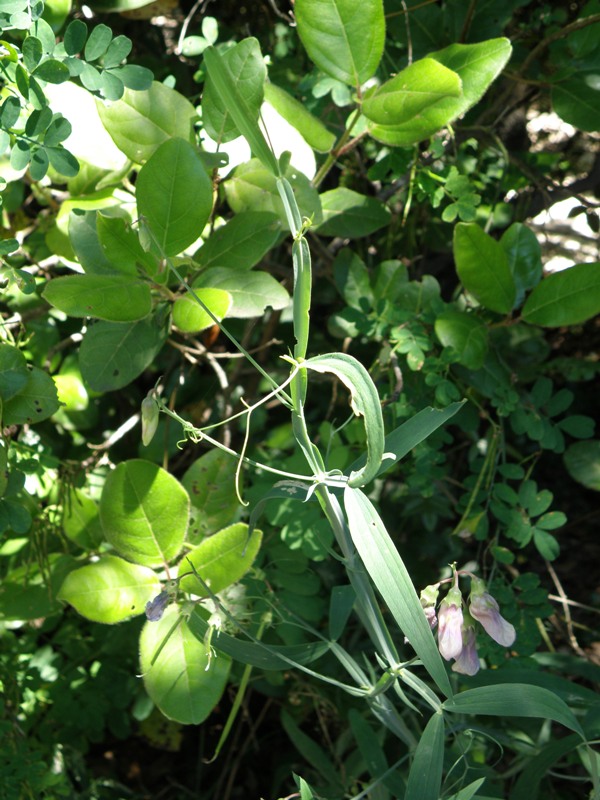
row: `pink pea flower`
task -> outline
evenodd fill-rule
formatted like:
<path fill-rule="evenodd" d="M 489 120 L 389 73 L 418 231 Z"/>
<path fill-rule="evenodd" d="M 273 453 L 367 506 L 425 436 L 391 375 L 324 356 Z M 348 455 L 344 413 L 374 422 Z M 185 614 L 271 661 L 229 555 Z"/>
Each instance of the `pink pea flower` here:
<path fill-rule="evenodd" d="M 471 625 L 463 627 L 462 633 L 463 639 L 463 649 L 453 665 L 452 670 L 458 673 L 468 675 L 473 675 L 477 673 L 480 667 L 480 662 L 477 654 L 476 645 L 476 636 L 474 628 Z"/>
<path fill-rule="evenodd" d="M 469 609 L 471 616 L 480 623 L 491 638 L 504 647 L 509 647 L 514 643 L 516 636 L 515 628 L 500 615 L 498 603 L 485 589 L 485 583 L 476 577 L 472 579 L 472 588 L 469 600 L 470 602 Z"/>
<path fill-rule="evenodd" d="M 449 590 L 448 595 L 440 602 L 438 624 L 438 645 L 440 653 L 445 660 L 455 659 L 459 657 L 463 648 L 462 628 L 463 624 L 462 597 L 459 590 L 455 587 Z"/>

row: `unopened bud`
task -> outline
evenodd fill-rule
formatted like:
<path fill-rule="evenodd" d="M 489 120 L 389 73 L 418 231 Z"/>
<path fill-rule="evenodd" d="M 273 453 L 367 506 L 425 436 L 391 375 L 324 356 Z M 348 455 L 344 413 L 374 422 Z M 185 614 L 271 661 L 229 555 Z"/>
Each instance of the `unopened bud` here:
<path fill-rule="evenodd" d="M 142 437 L 143 446 L 148 446 L 153 438 L 157 428 L 159 417 L 159 409 L 157 404 L 153 397 L 150 393 L 142 402 L 141 407 Z"/>

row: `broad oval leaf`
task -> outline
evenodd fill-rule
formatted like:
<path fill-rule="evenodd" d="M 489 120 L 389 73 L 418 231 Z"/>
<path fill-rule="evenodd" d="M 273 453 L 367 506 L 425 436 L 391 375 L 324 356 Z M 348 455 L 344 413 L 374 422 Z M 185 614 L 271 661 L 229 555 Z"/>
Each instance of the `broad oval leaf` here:
<path fill-rule="evenodd" d="M 262 315 L 268 306 L 277 311 L 288 306 L 290 299 L 287 290 L 269 273 L 261 271 L 242 271 L 216 267 L 206 270 L 194 284 L 193 289 L 200 287 L 218 289 L 226 292 L 232 297 L 232 304 L 226 315 L 231 318 L 250 318 Z"/>
<path fill-rule="evenodd" d="M 546 327 L 556 327 L 579 324 L 600 313 L 600 262 L 580 264 L 547 276 L 535 287 L 527 299 L 522 311 L 523 319 L 528 322 Z"/>
<path fill-rule="evenodd" d="M 453 249 L 456 269 L 464 288 L 478 300 L 484 307 L 501 314 L 508 314 L 513 307 L 516 295 L 516 287 L 509 268 L 507 255 L 502 246 L 475 223 L 457 223 L 454 232 Z"/>
<path fill-rule="evenodd" d="M 246 211 L 236 215 L 224 225 L 214 230 L 201 248 L 194 254 L 194 259 L 202 268 L 215 267 L 226 267 L 234 269 L 249 269 L 256 265 L 275 243 L 281 231 L 282 226 L 279 217 L 274 212 Z"/>
<path fill-rule="evenodd" d="M 264 95 L 264 84 L 267 73 L 266 67 L 257 38 L 249 37 L 232 47 L 221 55 L 222 63 L 228 70 L 235 87 L 243 96 L 249 113 L 253 120 L 257 122 Z M 205 85 L 202 100 L 202 122 L 209 136 L 216 142 L 225 143 L 237 138 L 242 133 L 235 124 L 226 102 L 216 88 L 210 73 Z"/>
<path fill-rule="evenodd" d="M 176 299 L 173 305 L 172 316 L 174 325 L 180 330 L 187 333 L 200 332 L 215 324 L 215 317 L 219 322 L 226 316 L 232 304 L 232 297 L 229 292 L 216 288 L 198 288 L 194 290 L 194 296 L 187 294 Z M 195 297 L 199 298 L 215 316 L 212 316 L 196 301 Z"/>
<path fill-rule="evenodd" d="M 382 0 L 364 0 L 358 4 L 355 0 L 296 0 L 294 11 L 300 38 L 311 60 L 325 73 L 338 80 L 357 88 L 375 73 L 383 53 L 385 34 L 385 21 Z"/>
<path fill-rule="evenodd" d="M 600 441 L 596 440 L 577 442 L 568 447 L 563 457 L 567 470 L 573 479 L 589 489 L 600 491 Z"/>
<path fill-rule="evenodd" d="M 542 280 L 543 270 L 541 255 L 541 247 L 534 232 L 523 223 L 513 223 L 502 235 L 500 242 L 508 257 L 508 264 L 516 286 L 517 293 L 515 305 L 520 306 L 526 292 L 535 287 Z"/>
<path fill-rule="evenodd" d="M 94 500 L 80 489 L 72 488 L 68 493 L 63 514 L 62 524 L 65 535 L 72 541 L 85 550 L 96 550 L 103 540 L 104 536 L 99 516 L 98 506 Z"/>
<path fill-rule="evenodd" d="M 451 309 L 438 315 L 435 322 L 435 332 L 442 345 L 453 348 L 457 355 L 460 363 L 472 370 L 480 369 L 484 363 L 488 345 L 488 330 L 485 324 L 474 315 Z"/>
<path fill-rule="evenodd" d="M 79 361 L 81 373 L 88 387 L 99 392 L 113 391 L 127 385 L 145 370 L 153 361 L 165 341 L 167 330 L 157 317 L 149 317 L 129 324 L 100 321 L 88 327 L 79 350 Z"/>
<path fill-rule="evenodd" d="M 45 420 L 57 411 L 59 407 L 59 403 L 56 385 L 51 377 L 39 367 L 32 367 L 28 372 L 27 382 L 22 389 L 3 405 L 2 412 L 2 425 L 14 425 L 33 424 Z"/>
<path fill-rule="evenodd" d="M 346 238 L 359 238 L 370 234 L 389 224 L 391 217 L 391 212 L 383 203 L 375 198 L 366 196 L 344 187 L 340 187 L 323 193 L 320 197 L 323 211 L 323 222 L 315 229 L 319 234 L 327 236 L 334 236 Z"/>
<path fill-rule="evenodd" d="M 97 106 L 101 121 L 116 145 L 132 162 L 139 164 L 145 163 L 162 143 L 174 137 L 183 139 L 191 143 L 195 140 L 193 129 L 197 116 L 195 108 L 183 95 L 161 83 L 153 82 L 148 91 L 138 91 L 126 89 L 121 100 L 108 105 L 98 101 Z"/>
<path fill-rule="evenodd" d="M 119 554 L 133 562 L 145 566 L 163 566 L 173 560 L 180 552 L 188 526 L 189 512 L 189 497 L 179 482 L 172 476 L 156 464 L 140 459 L 134 459 L 118 465 L 109 475 L 103 488 L 100 503 L 100 517 L 106 537 Z"/>
<path fill-rule="evenodd" d="M 583 131 L 600 131 L 600 88 L 597 71 L 589 73 L 580 73 L 575 76 L 556 84 L 552 87 L 551 98 L 554 111 L 566 122 Z"/>
<path fill-rule="evenodd" d="M 206 596 L 206 589 L 193 574 L 186 575 L 191 572 L 190 561 L 202 580 L 214 595 L 220 592 L 243 577 L 250 568 L 256 557 L 262 540 L 262 532 L 254 529 L 248 537 L 248 524 L 239 522 L 232 525 L 207 538 L 185 556 L 178 566 L 178 574 L 187 576 L 180 579 L 180 586 L 183 591 L 191 592 L 202 596 Z"/>
<path fill-rule="evenodd" d="M 114 322 L 132 322 L 145 318 L 150 313 L 152 306 L 150 286 L 134 278 L 115 274 L 116 275 L 69 275 L 56 278 L 47 283 L 42 296 L 52 305 L 72 317 L 91 317 Z"/>
<path fill-rule="evenodd" d="M 176 606 L 170 606 L 159 621 L 146 623 L 140 636 L 140 654 L 141 670 L 147 692 L 165 716 L 182 724 L 199 724 L 205 720 L 219 701 L 225 688 L 231 665 L 231 658 L 219 652 L 214 652 L 209 660 L 210 648 L 194 636 L 182 618 L 173 631 L 179 611 Z"/>
<path fill-rule="evenodd" d="M 380 400 L 374 383 L 364 366 L 352 356 L 342 353 L 334 353 L 327 355 L 317 356 L 303 361 L 302 366 L 320 373 L 332 373 L 344 384 L 351 394 L 351 406 L 354 413 L 364 418 L 365 431 L 367 444 L 367 456 L 365 464 L 357 471 L 349 475 L 348 486 L 363 486 L 376 476 L 381 466 L 384 450 L 384 427 Z"/>
<path fill-rule="evenodd" d="M 240 506 L 235 489 L 235 477 L 237 461 L 229 454 L 214 448 L 198 458 L 186 471 L 181 480 L 190 497 L 192 508 L 192 517 L 187 538 L 194 544 L 206 536 L 215 532 L 232 522 Z"/>
<path fill-rule="evenodd" d="M 452 695 L 449 679 L 410 576 L 381 519 L 369 499 L 359 490 L 347 486 L 344 492 L 344 504 L 351 536 L 366 569 L 393 616 L 440 690 L 448 696 Z"/>
<path fill-rule="evenodd" d="M 9 400 L 24 388 L 29 378 L 29 373 L 26 358 L 20 350 L 12 345 L 3 342 L 0 346 L 0 400 L 5 402 Z"/>
<path fill-rule="evenodd" d="M 432 58 L 424 58 L 410 65 L 380 87 L 363 101 L 362 111 L 366 118 L 377 124 L 388 125 L 398 125 L 408 122 L 416 115 L 446 97 L 459 97 L 462 90 L 462 83 L 458 74 Z"/>
<path fill-rule="evenodd" d="M 212 183 L 194 148 L 184 139 L 174 138 L 162 143 L 140 171 L 136 185 L 136 194 L 138 210 L 153 234 L 155 247 L 160 257 L 177 255 L 199 238 L 211 212 L 213 202 Z"/>
<path fill-rule="evenodd" d="M 454 44 L 442 50 L 429 54 L 427 58 L 435 60 L 452 71 L 458 74 L 462 83 L 462 94 L 458 97 L 447 97 L 424 109 L 417 115 L 401 125 L 369 125 L 369 133 L 381 142 L 398 146 L 409 146 L 427 138 L 459 117 L 479 101 L 489 86 L 496 78 L 509 60 L 512 50 L 509 40 L 504 38 L 498 38 L 475 44 Z"/>
<path fill-rule="evenodd" d="M 105 555 L 95 562 L 70 572 L 63 584 L 57 597 L 73 606 L 80 614 L 88 619 L 105 624 L 115 624 L 143 613 L 147 602 L 160 592 L 160 582 L 153 570 L 131 563 L 112 555 Z"/>

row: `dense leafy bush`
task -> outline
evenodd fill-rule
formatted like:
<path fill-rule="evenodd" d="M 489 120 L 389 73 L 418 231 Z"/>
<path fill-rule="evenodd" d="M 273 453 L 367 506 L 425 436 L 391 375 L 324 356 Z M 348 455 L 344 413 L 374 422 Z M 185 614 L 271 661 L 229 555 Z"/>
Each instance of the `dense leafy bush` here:
<path fill-rule="evenodd" d="M 67 3 L 12 0 L 1 5 L 2 322 L 0 348 L 0 598 L 2 706 L 0 780 L 9 798 L 232 797 L 385 798 L 598 797 L 598 708 L 593 623 L 597 602 L 590 528 L 600 460 L 594 426 L 600 271 L 593 234 L 598 228 L 600 5 L 595 1 L 562 8 L 525 0 L 491 3 L 297 0 L 289 12 L 275 5 L 176 11 L 146 7 L 144 0 L 101 0 L 76 11 Z M 555 272 L 534 219 L 542 207 L 574 198 L 565 231 L 583 254 Z M 562 136 L 557 142 L 536 123 L 547 112 Z M 163 763 L 148 748 L 177 753 Z"/>

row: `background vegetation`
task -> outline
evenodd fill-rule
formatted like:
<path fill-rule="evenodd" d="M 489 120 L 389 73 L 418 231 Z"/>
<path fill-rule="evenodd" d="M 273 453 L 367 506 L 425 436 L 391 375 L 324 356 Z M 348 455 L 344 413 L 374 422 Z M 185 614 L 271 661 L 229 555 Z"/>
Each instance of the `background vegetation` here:
<path fill-rule="evenodd" d="M 0 2 L 2 238 L 0 356 L 0 681 L 0 784 L 6 798 L 374 798 L 575 798 L 598 795 L 599 678 L 597 536 L 600 445 L 596 436 L 600 293 L 597 235 L 600 224 L 600 2 L 561 4 L 522 0 L 360 3 L 326 0 L 237 4 L 100 0 L 90 4 Z M 470 572 L 482 577 L 517 636 L 508 648 L 479 633 L 481 668 L 474 676 L 446 670 L 413 593 L 451 577 L 459 569 L 466 602 Z M 306 311 L 309 249 L 312 257 L 311 338 Z M 288 382 L 291 355 L 313 359 Z M 361 546 L 363 521 L 381 537 Z M 350 472 L 344 518 L 334 522 Z M 256 124 L 260 108 L 274 157 Z"/>

